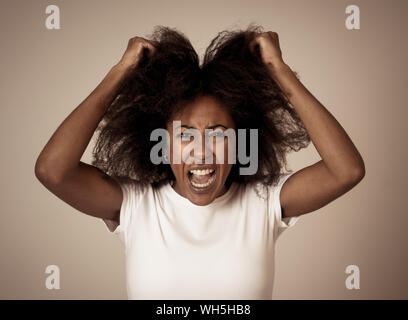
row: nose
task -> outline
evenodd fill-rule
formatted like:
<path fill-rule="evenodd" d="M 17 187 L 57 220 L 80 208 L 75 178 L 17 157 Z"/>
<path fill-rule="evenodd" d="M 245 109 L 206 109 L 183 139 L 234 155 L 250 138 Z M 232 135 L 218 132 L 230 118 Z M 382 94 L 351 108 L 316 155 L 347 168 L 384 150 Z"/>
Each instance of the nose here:
<path fill-rule="evenodd" d="M 205 137 L 205 133 L 201 133 L 201 144 L 200 146 L 200 141 L 194 141 L 194 146 L 192 150 L 191 151 L 192 157 L 192 161 L 195 163 L 205 163 L 209 164 L 209 163 L 213 164 L 213 152 L 212 147 L 208 141 L 208 137 Z"/>

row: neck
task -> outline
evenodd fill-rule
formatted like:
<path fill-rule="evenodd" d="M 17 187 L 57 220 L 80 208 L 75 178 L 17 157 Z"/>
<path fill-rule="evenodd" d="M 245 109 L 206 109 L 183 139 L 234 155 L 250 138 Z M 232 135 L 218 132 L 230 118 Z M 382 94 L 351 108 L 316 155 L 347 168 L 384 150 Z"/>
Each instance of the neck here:
<path fill-rule="evenodd" d="M 186 198 L 187 198 L 187 195 L 183 192 L 181 188 L 179 188 L 179 185 L 175 179 L 172 187 L 177 193 Z M 219 197 L 225 194 L 228 190 L 230 186 L 227 186 L 224 184 L 221 190 L 217 193 L 216 197 Z"/>

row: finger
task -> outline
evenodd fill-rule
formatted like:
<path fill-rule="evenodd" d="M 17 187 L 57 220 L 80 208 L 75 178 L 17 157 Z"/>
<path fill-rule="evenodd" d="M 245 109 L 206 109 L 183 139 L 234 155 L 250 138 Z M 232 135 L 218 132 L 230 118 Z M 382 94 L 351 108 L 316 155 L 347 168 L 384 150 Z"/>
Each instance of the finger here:
<path fill-rule="evenodd" d="M 277 33 L 275 32 L 271 32 L 268 34 L 270 34 L 272 38 L 278 41 L 279 41 L 279 37 Z"/>
<path fill-rule="evenodd" d="M 159 41 L 152 40 L 150 41 L 153 45 L 153 46 L 157 47 L 159 45 Z"/>
<path fill-rule="evenodd" d="M 146 43 L 148 42 L 142 44 L 143 48 L 143 49 L 148 57 L 150 57 L 155 53 L 156 49 L 151 43 Z"/>

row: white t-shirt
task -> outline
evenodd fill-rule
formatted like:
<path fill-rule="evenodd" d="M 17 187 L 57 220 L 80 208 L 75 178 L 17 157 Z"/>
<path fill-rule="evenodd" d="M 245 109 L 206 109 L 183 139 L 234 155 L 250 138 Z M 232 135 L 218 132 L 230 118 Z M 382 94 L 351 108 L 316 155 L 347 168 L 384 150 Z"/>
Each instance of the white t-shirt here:
<path fill-rule="evenodd" d="M 293 173 L 281 175 L 278 185 L 257 189 L 262 192 L 260 198 L 254 190 L 261 185 L 255 184 L 240 185 L 233 182 L 226 193 L 204 207 L 196 205 L 177 193 L 169 183 L 156 189 L 151 187 L 142 190 L 134 184 L 122 183 L 123 199 L 120 214 L 120 225 L 111 220 L 103 220 L 110 232 L 117 234 L 125 246 L 126 260 L 127 292 L 129 299 L 185 299 L 271 299 L 274 279 L 274 249 L 277 238 L 286 229 L 294 225 L 300 216 L 281 218 L 280 191 L 283 184 Z"/>

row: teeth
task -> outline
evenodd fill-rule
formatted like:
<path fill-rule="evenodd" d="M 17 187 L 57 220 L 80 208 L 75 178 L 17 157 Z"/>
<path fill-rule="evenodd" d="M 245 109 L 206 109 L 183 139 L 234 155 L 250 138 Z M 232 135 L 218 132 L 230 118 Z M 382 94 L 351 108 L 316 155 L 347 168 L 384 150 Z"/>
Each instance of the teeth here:
<path fill-rule="evenodd" d="M 192 181 L 191 180 L 192 185 L 196 187 L 203 188 L 209 186 L 215 179 L 215 175 L 211 177 L 210 178 L 207 183 L 201 184 L 196 183 Z"/>
<path fill-rule="evenodd" d="M 190 173 L 197 175 L 206 175 L 211 173 L 214 172 L 214 169 L 207 169 L 203 170 L 190 170 Z"/>

